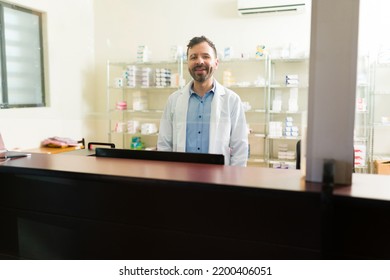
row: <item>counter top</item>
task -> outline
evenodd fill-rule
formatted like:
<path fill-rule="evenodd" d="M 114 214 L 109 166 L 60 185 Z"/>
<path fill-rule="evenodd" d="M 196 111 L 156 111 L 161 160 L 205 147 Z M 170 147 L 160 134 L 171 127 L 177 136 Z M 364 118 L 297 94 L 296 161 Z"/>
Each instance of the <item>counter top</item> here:
<path fill-rule="evenodd" d="M 289 190 L 296 191 L 304 190 L 305 185 L 301 177 L 301 172 L 298 170 L 281 170 L 253 167 L 236 167 L 220 165 L 189 163 L 165 162 L 160 161 L 140 160 L 108 158 L 99 158 L 91 156 L 71 156 L 64 154 L 55 154 L 51 155 L 41 154 L 33 154 L 28 157 L 11 160 L 0 165 L 0 173 L 2 168 L 18 168 L 27 169 L 31 171 L 46 170 L 66 172 L 83 173 L 112 176 L 127 177 L 133 177 L 145 179 L 193 182 L 239 186 L 270 188 Z"/>
<path fill-rule="evenodd" d="M 321 187 L 320 183 L 305 182 L 301 170 L 287 170 L 256 167 L 240 167 L 206 164 L 183 163 L 142 160 L 107 158 L 98 158 L 91 156 L 71 156 L 64 154 L 56 154 L 50 155 L 33 153 L 30 157 L 14 159 L 0 165 L 0 173 L 2 168 L 21 168 L 25 171 L 36 172 L 40 170 L 47 170 L 63 172 L 91 174 L 102 176 L 109 176 L 128 177 L 145 179 L 203 183 L 222 185 L 273 189 L 291 191 L 319 191 Z M 383 175 L 353 174 L 353 186 L 335 186 L 335 195 L 384 200 L 390 200 L 390 176 Z"/>
<path fill-rule="evenodd" d="M 364 258 L 389 258 L 390 246 L 387 241 L 390 233 L 388 222 L 390 218 L 390 176 L 353 174 L 353 184 L 349 186 L 335 186 L 333 199 L 322 191 L 322 183 L 305 182 L 300 170 L 285 170 L 255 167 L 236 167 L 220 165 L 112 158 L 103 158 L 81 155 L 51 154 L 33 154 L 28 157 L 9 160 L 0 164 L 0 170 L 2 182 L 0 190 L 0 222 L 5 230 L 0 239 L 0 254 L 27 259 L 173 259 L 179 258 L 212 259 L 230 258 L 235 259 L 312 259 L 333 257 L 339 259 Z"/>

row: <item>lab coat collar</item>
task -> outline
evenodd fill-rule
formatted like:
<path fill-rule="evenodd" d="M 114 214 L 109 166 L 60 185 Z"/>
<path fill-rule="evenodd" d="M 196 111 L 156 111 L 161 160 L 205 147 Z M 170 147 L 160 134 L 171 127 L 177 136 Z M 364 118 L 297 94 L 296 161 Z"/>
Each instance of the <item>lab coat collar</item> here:
<path fill-rule="evenodd" d="M 218 81 L 214 79 L 214 88 L 213 86 L 214 97 L 218 96 L 222 96 L 226 94 L 225 89 Z M 193 81 L 192 81 L 188 83 L 187 84 L 186 86 L 182 88 L 181 93 L 182 95 L 188 97 L 186 98 L 190 98 L 191 94 L 193 91 L 192 89 Z M 185 111 L 187 111 L 188 103 L 188 101 L 186 105 L 182 104 L 186 109 Z M 189 100 L 185 98 L 184 97 L 182 101 L 185 102 Z"/>

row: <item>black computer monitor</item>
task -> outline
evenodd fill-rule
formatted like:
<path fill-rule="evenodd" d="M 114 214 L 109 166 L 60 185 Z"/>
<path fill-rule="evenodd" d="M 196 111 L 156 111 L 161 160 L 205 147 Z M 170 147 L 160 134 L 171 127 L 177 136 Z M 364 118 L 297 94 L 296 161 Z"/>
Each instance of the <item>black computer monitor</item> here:
<path fill-rule="evenodd" d="M 208 154 L 196 153 L 176 152 L 148 150 L 138 150 L 122 149 L 100 148 L 96 148 L 95 155 L 97 157 L 104 157 L 119 158 L 134 159 L 151 160 L 164 161 L 179 162 L 198 163 L 213 164 L 224 165 L 224 156 L 220 154 Z"/>

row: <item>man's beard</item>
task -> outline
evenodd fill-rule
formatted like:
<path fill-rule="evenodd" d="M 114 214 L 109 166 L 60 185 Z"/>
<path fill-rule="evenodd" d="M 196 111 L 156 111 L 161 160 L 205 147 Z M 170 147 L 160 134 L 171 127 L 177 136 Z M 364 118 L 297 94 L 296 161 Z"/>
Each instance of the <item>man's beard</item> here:
<path fill-rule="evenodd" d="M 212 76 L 213 72 L 214 72 L 212 67 L 204 66 L 197 66 L 193 68 L 189 71 L 190 73 L 190 74 L 194 80 L 201 83 L 206 81 L 207 80 Z M 198 68 L 203 68 L 206 72 L 206 74 L 202 74 L 200 75 L 196 74 L 196 69 Z"/>

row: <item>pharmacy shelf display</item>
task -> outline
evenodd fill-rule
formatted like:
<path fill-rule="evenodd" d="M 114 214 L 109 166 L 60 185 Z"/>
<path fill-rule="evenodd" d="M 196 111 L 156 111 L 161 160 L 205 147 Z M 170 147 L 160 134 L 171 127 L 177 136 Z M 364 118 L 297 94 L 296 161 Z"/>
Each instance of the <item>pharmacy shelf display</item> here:
<path fill-rule="evenodd" d="M 183 64 L 182 60 L 177 61 L 145 62 L 107 62 L 107 94 L 108 132 L 108 141 L 116 144 L 116 147 L 134 149 L 155 149 L 157 141 L 158 129 L 163 110 L 169 94 L 178 89 L 181 85 L 182 76 L 181 76 Z"/>
<path fill-rule="evenodd" d="M 266 166 L 265 142 L 267 122 L 266 120 L 268 87 L 268 57 L 263 57 L 248 59 L 226 59 L 221 61 L 215 74 L 216 79 L 225 86 L 239 94 L 244 106 L 248 128 L 249 152 L 248 165 Z"/>
<path fill-rule="evenodd" d="M 247 59 L 230 59 L 221 61 L 215 75 L 217 80 L 240 95 L 246 112 L 247 123 L 249 135 L 249 156 L 248 165 L 262 166 L 282 168 L 295 168 L 295 144 L 301 138 L 302 124 L 307 106 L 307 65 L 308 59 L 281 59 L 271 60 L 268 55 L 259 58 Z M 156 145 L 159 123 L 168 96 L 177 89 L 185 85 L 190 79 L 185 63 L 181 59 L 177 61 L 140 63 L 134 62 L 107 62 L 107 104 L 109 119 L 108 140 L 115 143 L 118 147 L 135 149 L 140 148 L 154 149 Z"/>
<path fill-rule="evenodd" d="M 260 58 L 244 59 L 229 59 L 221 60 L 215 76 L 218 81 L 240 95 L 245 109 L 249 136 L 249 156 L 248 165 L 278 168 L 296 168 L 296 146 L 306 129 L 308 101 L 308 58 L 273 58 L 266 55 Z M 182 87 L 191 79 L 185 61 L 180 58 L 175 61 L 143 62 L 107 62 L 107 109 L 109 117 L 108 142 L 114 142 L 118 147 L 134 149 L 156 149 L 159 124 L 168 96 L 174 91 Z M 359 61 L 354 142 L 355 172 L 367 173 L 372 171 L 371 164 L 374 158 L 390 158 L 390 148 L 382 143 L 383 135 L 390 133 L 390 116 L 381 104 L 390 104 L 390 85 L 382 84 L 389 79 L 382 78 L 390 73 L 390 64 L 376 64 L 375 71 L 366 57 Z M 378 80 L 373 82 L 371 76 Z"/>
<path fill-rule="evenodd" d="M 356 94 L 354 138 L 354 173 L 368 173 L 372 171 L 370 165 L 371 159 L 370 151 L 371 149 L 371 137 L 372 109 L 370 109 L 371 101 L 370 85 L 371 75 L 371 70 L 369 58 L 368 56 L 359 57 L 358 64 L 358 70 Z"/>
<path fill-rule="evenodd" d="M 265 146 L 267 166 L 275 168 L 296 168 L 296 151 L 297 143 L 302 137 L 302 133 L 305 129 L 306 125 L 306 117 L 308 94 L 308 64 L 309 60 L 306 58 L 278 58 L 269 60 L 269 80 L 267 104 L 267 113 L 266 115 L 267 125 Z"/>
<path fill-rule="evenodd" d="M 390 112 L 389 108 L 390 100 L 390 81 L 389 77 L 390 73 L 390 60 L 382 61 L 380 60 L 373 63 L 372 71 L 373 75 L 372 82 L 372 103 L 371 110 L 373 111 L 372 118 L 372 137 L 371 139 L 372 143 L 370 153 L 372 160 L 372 164 L 376 161 L 390 161 L 390 147 L 389 142 L 390 136 Z M 371 169 L 374 169 L 373 165 Z"/>

